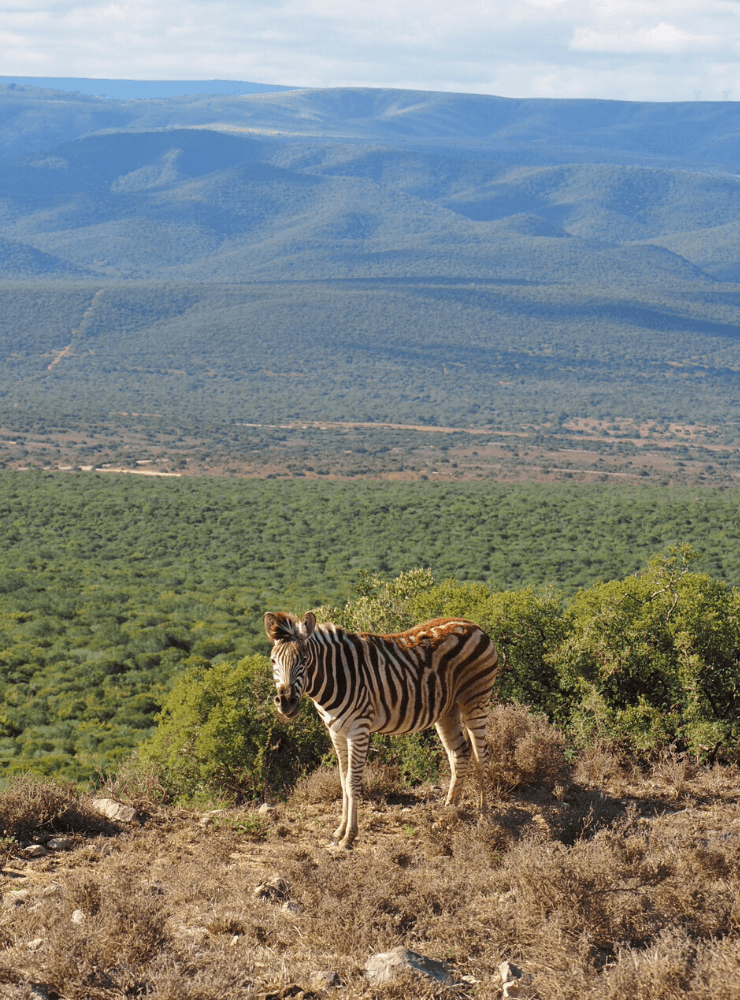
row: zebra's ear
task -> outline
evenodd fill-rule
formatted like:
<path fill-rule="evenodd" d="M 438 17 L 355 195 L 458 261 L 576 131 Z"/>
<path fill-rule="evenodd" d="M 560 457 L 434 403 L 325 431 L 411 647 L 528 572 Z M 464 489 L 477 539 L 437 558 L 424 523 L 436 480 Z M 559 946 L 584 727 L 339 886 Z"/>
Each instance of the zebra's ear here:
<path fill-rule="evenodd" d="M 304 638 L 309 638 L 314 631 L 316 624 L 316 618 L 314 613 L 309 611 L 304 616 L 301 623 Z"/>
<path fill-rule="evenodd" d="M 275 639 L 276 635 L 275 635 L 278 624 L 278 620 L 275 614 L 268 612 L 264 615 L 263 621 L 266 634 L 269 639 Z"/>

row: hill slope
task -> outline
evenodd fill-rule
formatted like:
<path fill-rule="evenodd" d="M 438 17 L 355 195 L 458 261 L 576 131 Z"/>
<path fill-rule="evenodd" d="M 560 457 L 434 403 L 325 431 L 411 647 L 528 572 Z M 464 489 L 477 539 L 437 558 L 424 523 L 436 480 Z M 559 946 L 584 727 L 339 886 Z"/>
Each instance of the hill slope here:
<path fill-rule="evenodd" d="M 146 412 L 214 443 L 228 424 L 318 420 L 522 428 L 555 420 L 662 420 L 714 426 L 725 442 L 733 439 L 738 400 L 734 343 L 740 324 L 740 240 L 740 177 L 724 168 L 736 162 L 738 122 L 734 104 L 665 105 L 587 101 L 517 101 L 481 96 L 352 89 L 122 101 L 20 87 L 0 90 L 6 158 L 0 170 L 0 275 L 2 355 L 6 378 L 0 418 L 14 434 L 19 418 L 109 421 L 111 413 Z"/>

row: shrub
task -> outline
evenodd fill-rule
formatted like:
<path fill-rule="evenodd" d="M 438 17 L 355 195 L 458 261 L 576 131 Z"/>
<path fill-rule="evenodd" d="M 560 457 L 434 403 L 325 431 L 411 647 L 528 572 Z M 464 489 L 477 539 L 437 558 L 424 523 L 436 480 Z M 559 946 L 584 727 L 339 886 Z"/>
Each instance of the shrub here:
<path fill-rule="evenodd" d="M 565 746 L 562 734 L 542 714 L 534 714 L 525 705 L 497 705 L 489 715 L 487 736 L 489 752 L 489 782 L 497 789 L 512 790 L 518 788 L 537 786 L 552 788 L 558 783 L 564 780 L 567 772 L 564 750 Z"/>
<path fill-rule="evenodd" d="M 623 580 L 598 585 L 576 595 L 565 613 L 567 635 L 548 659 L 559 675 L 574 733 L 583 746 L 597 741 L 643 757 L 654 755 L 675 740 L 697 755 L 715 752 L 720 744 L 730 749 L 740 735 L 740 594 L 719 581 L 688 571 L 694 552 L 682 546 L 650 560 L 647 572 Z"/>
<path fill-rule="evenodd" d="M 312 803 L 329 802 L 342 798 L 342 792 L 340 775 L 338 766 L 329 766 L 325 765 L 299 779 L 295 786 L 294 797 L 297 801 Z"/>
<path fill-rule="evenodd" d="M 89 798 L 72 782 L 56 779 L 48 779 L 26 774 L 12 775 L 0 793 L 0 824 L 3 836 L 19 840 L 40 832 L 54 833 L 67 832 L 99 833 L 111 829 L 111 824 L 92 807 Z"/>
<path fill-rule="evenodd" d="M 293 786 L 299 777 L 316 767 L 331 749 L 327 731 L 311 705 L 304 703 L 299 720 L 289 723 L 279 723 L 274 709 L 270 662 L 265 656 L 249 656 L 236 663 L 225 661 L 208 668 L 195 668 L 180 677 L 164 705 L 155 734 L 139 748 L 142 764 L 156 763 L 160 770 L 162 783 L 173 800 L 193 804 L 209 802 L 215 798 L 236 801 L 280 793 Z"/>
<path fill-rule="evenodd" d="M 342 609 L 325 606 L 315 609 L 319 621 L 331 621 L 350 632 L 368 632 L 378 634 L 390 634 L 408 629 L 419 621 L 412 599 L 434 587 L 434 579 L 429 569 L 414 569 L 400 575 L 392 581 L 383 581 L 379 576 L 361 572 L 355 591 L 356 597 L 348 601 Z"/>

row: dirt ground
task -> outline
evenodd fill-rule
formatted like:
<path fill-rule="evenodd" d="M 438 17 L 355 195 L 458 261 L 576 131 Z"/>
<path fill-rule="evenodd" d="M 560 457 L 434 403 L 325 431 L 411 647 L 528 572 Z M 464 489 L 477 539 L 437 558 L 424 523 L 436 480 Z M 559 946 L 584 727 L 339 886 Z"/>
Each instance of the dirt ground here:
<path fill-rule="evenodd" d="M 339 806 L 336 772 L 323 771 L 304 781 L 290 799 L 259 812 L 257 804 L 203 813 L 137 801 L 138 817 L 131 823 L 110 823 L 104 830 L 72 832 L 69 848 L 30 859 L 28 845 L 50 843 L 48 828 L 26 838 L 24 847 L 8 845 L 0 882 L 0 996 L 10 998 L 118 998 L 136 996 L 188 1000 L 313 998 L 502 997 L 499 963 L 514 962 L 531 981 L 529 997 L 667 1000 L 740 997 L 740 771 L 730 767 L 699 767 L 685 759 L 668 760 L 646 773 L 594 752 L 558 784 L 516 789 L 493 786 L 489 811 L 481 816 L 469 798 L 458 809 L 445 809 L 441 785 L 402 790 L 391 776 L 369 770 L 358 841 L 352 852 L 330 846 Z M 388 985 L 372 985 L 364 968 L 370 956 L 400 945 L 448 965 L 449 984 L 415 973 Z"/>
<path fill-rule="evenodd" d="M 740 480 L 740 446 L 725 442 L 722 427 L 674 424 L 641 424 L 627 420 L 568 420 L 561 424 L 524 427 L 513 432 L 486 428 L 425 427 L 417 425 L 306 421 L 275 425 L 237 424 L 231 439 L 204 437 L 163 430 L 155 414 L 115 414 L 106 428 L 17 433 L 10 427 L 0 428 L 0 461 L 8 468 L 77 469 L 157 475 L 221 475 L 255 477 L 350 478 L 409 480 L 573 481 L 653 482 L 669 485 L 736 485 Z"/>

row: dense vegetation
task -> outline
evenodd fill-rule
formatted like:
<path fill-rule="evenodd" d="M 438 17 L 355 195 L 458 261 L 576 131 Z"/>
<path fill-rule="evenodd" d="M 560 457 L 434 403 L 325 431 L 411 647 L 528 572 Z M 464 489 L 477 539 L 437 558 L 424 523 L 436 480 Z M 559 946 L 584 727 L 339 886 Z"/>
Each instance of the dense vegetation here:
<path fill-rule="evenodd" d="M 566 622 L 574 645 L 567 660 L 574 690 L 584 683 L 599 684 L 585 669 L 579 629 L 603 591 L 588 589 L 569 605 L 565 618 L 559 596 L 643 570 L 652 554 L 673 543 L 691 543 L 702 555 L 691 567 L 701 575 L 700 598 L 726 618 L 730 633 L 711 639 L 710 651 L 732 647 L 733 624 L 722 603 L 740 582 L 740 516 L 735 492 L 596 486 L 225 480 L 187 479 L 168 480 L 85 474 L 0 473 L 0 527 L 4 557 L 0 589 L 3 646 L 0 655 L 0 752 L 7 767 L 88 778 L 99 767 L 111 767 L 151 731 L 176 675 L 224 664 L 212 677 L 228 677 L 242 659 L 267 651 L 260 620 L 265 609 L 303 610 L 320 605 L 342 606 L 362 584 L 359 570 L 389 578 L 426 566 L 441 589 L 438 605 L 420 603 L 413 613 L 422 617 L 448 607 L 444 579 L 472 615 L 482 618 L 517 667 L 509 676 L 507 693 L 556 714 L 560 704 L 540 691 L 542 658 Z M 660 631 L 660 603 L 653 603 L 658 622 L 648 622 L 660 647 L 674 649 L 666 661 L 675 675 L 677 639 L 671 629 Z M 541 620 L 546 640 L 528 646 L 506 622 Z M 645 625 L 639 618 L 624 622 L 628 635 Z M 608 691 L 607 706 L 621 712 L 627 702 L 614 701 Z M 488 602 L 507 610 L 491 617 Z M 701 619 L 685 629 L 697 636 Z"/>
<path fill-rule="evenodd" d="M 739 744 L 740 591 L 689 570 L 692 552 L 684 546 L 652 560 L 645 573 L 578 592 L 566 608 L 551 594 L 532 591 L 496 592 L 482 584 L 435 583 L 429 571 L 413 571 L 390 582 L 365 579 L 360 594 L 343 608 L 318 609 L 319 618 L 331 619 L 348 629 L 390 632 L 433 617 L 463 616 L 477 621 L 496 639 L 505 668 L 496 693 L 501 699 L 524 704 L 558 722 L 571 747 L 608 747 L 634 760 L 654 758 L 669 748 L 701 758 L 738 757 Z M 316 767 L 332 750 L 327 735 L 308 702 L 297 725 L 277 724 L 272 707 L 269 659 L 260 656 L 244 658 L 235 670 L 222 665 L 190 670 L 180 677 L 165 704 L 159 729 L 140 751 L 143 762 L 154 767 L 170 797 L 186 801 L 223 796 L 240 798 L 279 792 Z M 372 759 L 394 764 L 408 781 L 437 778 L 442 754 L 427 732 L 399 738 L 373 737 Z"/>
<path fill-rule="evenodd" d="M 559 424 L 571 416 L 719 425 L 718 445 L 738 444 L 736 342 L 740 320 L 737 287 L 728 285 L 620 288 L 589 283 L 457 278 L 356 281 L 331 280 L 219 285 L 171 282 L 0 283 L 0 423 L 14 435 L 47 427 L 87 430 L 111 425 L 126 430 L 132 412 L 148 430 L 177 430 L 176 438 L 195 438 L 249 452 L 253 433 L 245 424 L 278 424 L 307 420 L 391 422 L 518 430 L 549 420 Z M 320 435 L 313 436 L 313 465 L 322 465 Z"/>

